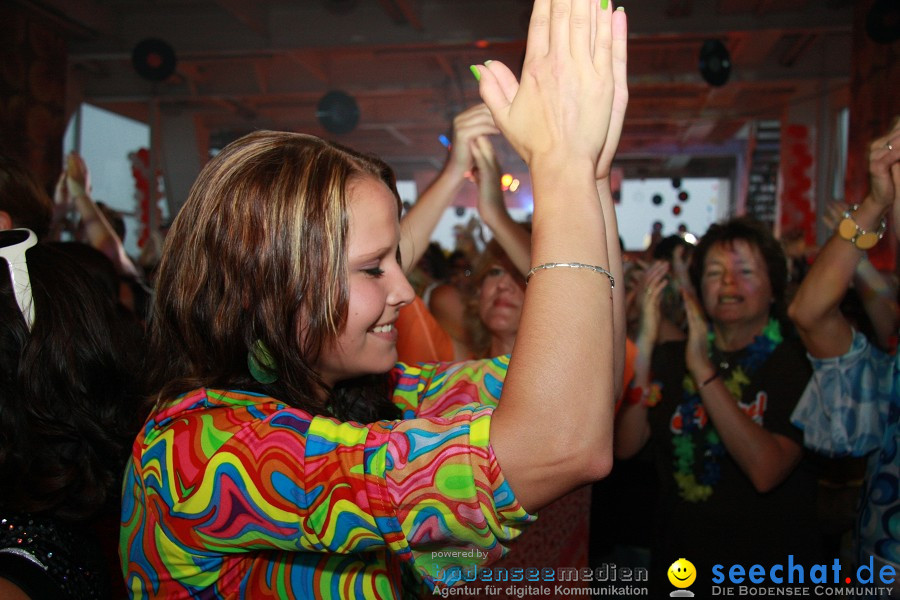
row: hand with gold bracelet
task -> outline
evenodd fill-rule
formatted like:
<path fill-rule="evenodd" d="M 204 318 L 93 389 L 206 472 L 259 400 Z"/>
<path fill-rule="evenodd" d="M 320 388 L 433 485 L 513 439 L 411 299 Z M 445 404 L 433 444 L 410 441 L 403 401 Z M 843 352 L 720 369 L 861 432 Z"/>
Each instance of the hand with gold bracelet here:
<path fill-rule="evenodd" d="M 813 381 L 792 413 L 791 422 L 804 431 L 804 444 L 809 450 L 826 455 L 871 456 L 862 488 L 873 491 L 884 481 L 897 481 L 888 472 L 896 467 L 896 456 L 880 450 L 889 449 L 899 433 L 892 408 L 898 397 L 896 338 L 898 318 L 895 290 L 878 270 L 844 240 L 849 230 L 848 224 L 845 230 L 832 237 L 823 248 L 801 285 L 789 310 L 810 356 L 814 370 Z M 855 218 L 860 228 L 870 230 L 893 207 L 895 233 L 900 237 L 900 135 L 900 118 L 896 118 L 887 134 L 872 140 L 868 155 L 870 189 Z M 870 560 L 891 563 L 899 559 L 890 550 L 889 512 L 897 506 L 898 498 L 895 486 L 888 494 L 868 493 L 859 507 L 860 518 L 853 553 L 870 555 Z M 869 331 L 850 323 L 838 305 L 851 284 L 855 286 L 874 328 Z"/>
<path fill-rule="evenodd" d="M 840 237 L 854 245 L 860 250 L 866 251 L 874 247 L 883 236 L 886 230 L 886 220 L 883 216 L 876 230 L 866 230 L 860 227 L 854 218 L 855 213 L 859 208 L 859 204 L 854 204 L 846 209 L 842 215 L 842 219 L 838 225 L 837 232 Z"/>
<path fill-rule="evenodd" d="M 889 207 L 894 206 L 896 214 L 900 189 L 900 164 L 897 159 L 900 155 L 900 118 L 896 118 L 892 128 L 886 135 L 876 139 L 871 143 L 869 151 L 870 193 L 861 204 L 854 204 L 845 210 L 837 227 L 838 236 L 854 245 L 857 249 L 866 251 L 874 247 L 883 236 L 886 230 L 886 212 Z"/>
<path fill-rule="evenodd" d="M 792 301 L 789 312 L 807 349 L 812 356 L 819 358 L 841 356 L 849 349 L 852 338 L 852 328 L 840 311 L 839 305 L 854 276 L 863 252 L 877 243 L 887 211 L 893 206 L 895 225 L 900 217 L 900 118 L 896 118 L 888 134 L 874 139 L 869 148 L 870 191 L 863 201 L 841 221 L 835 234 L 823 247 Z"/>

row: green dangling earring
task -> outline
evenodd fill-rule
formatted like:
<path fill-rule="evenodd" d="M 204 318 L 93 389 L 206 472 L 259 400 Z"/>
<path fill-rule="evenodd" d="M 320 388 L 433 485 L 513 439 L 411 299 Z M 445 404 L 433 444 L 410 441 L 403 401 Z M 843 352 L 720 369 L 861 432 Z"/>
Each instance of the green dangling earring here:
<path fill-rule="evenodd" d="M 271 353 L 262 340 L 258 338 L 249 351 L 247 360 L 248 368 L 252 377 L 258 382 L 262 384 L 270 384 L 278 380 L 277 366 Z"/>

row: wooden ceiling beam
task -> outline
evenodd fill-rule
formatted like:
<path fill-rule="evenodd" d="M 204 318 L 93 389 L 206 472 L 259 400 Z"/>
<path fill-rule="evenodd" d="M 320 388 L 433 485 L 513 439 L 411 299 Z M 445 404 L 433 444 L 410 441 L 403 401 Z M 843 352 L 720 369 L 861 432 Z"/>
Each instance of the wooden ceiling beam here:
<path fill-rule="evenodd" d="M 379 2 L 392 21 L 398 24 L 408 24 L 413 27 L 416 31 L 424 31 L 424 26 L 419 14 L 420 12 L 416 0 L 379 0 Z"/>
<path fill-rule="evenodd" d="M 216 0 L 217 4 L 243 24 L 255 33 L 262 37 L 268 37 L 269 32 L 268 23 L 268 15 L 263 7 L 263 3 L 255 2 L 248 2 L 245 0 Z"/>
<path fill-rule="evenodd" d="M 288 59 L 304 68 L 318 80 L 323 83 L 327 84 L 330 79 L 322 57 L 310 53 L 292 52 L 287 52 L 285 55 Z"/>

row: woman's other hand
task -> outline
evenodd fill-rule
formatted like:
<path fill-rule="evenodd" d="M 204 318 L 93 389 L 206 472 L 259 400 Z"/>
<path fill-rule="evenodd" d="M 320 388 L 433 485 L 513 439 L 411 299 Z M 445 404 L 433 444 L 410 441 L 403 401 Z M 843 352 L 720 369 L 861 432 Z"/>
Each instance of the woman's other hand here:
<path fill-rule="evenodd" d="M 708 341 L 708 324 L 699 300 L 691 291 L 682 288 L 681 293 L 684 301 L 688 326 L 688 338 L 685 351 L 686 366 L 696 383 L 707 381 L 716 371 L 709 358 Z"/>
<path fill-rule="evenodd" d="M 667 275 L 669 270 L 669 264 L 664 261 L 657 261 L 644 271 L 641 298 L 641 313 L 638 339 L 641 346 L 651 349 L 655 345 L 659 330 L 661 312 L 660 307 L 661 294 L 668 283 Z"/>
<path fill-rule="evenodd" d="M 475 165 L 472 151 L 475 141 L 478 137 L 501 133 L 495 124 L 492 116 L 486 105 L 482 103 L 471 107 L 460 113 L 453 120 L 453 133 L 448 160 L 448 168 L 452 169 L 455 174 L 463 176 L 472 171 Z"/>
<path fill-rule="evenodd" d="M 474 172 L 479 190 L 477 204 L 479 214 L 484 222 L 489 226 L 507 214 L 500 178 L 501 177 L 500 168 L 493 145 L 487 137 L 482 136 L 473 141 L 472 150 L 474 161 L 476 168 Z"/>

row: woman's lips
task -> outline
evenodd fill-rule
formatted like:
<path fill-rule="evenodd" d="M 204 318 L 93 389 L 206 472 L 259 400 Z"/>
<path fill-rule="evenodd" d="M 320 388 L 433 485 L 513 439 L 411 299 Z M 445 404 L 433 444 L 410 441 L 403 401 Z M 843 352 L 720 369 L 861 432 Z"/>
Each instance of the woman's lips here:
<path fill-rule="evenodd" d="M 494 307 L 509 308 L 517 308 L 519 305 L 509 300 L 503 299 L 502 298 L 494 301 L 493 304 Z"/>
<path fill-rule="evenodd" d="M 368 332 L 377 337 L 390 341 L 396 342 L 398 335 L 397 330 L 393 323 L 381 325 L 372 328 Z"/>

